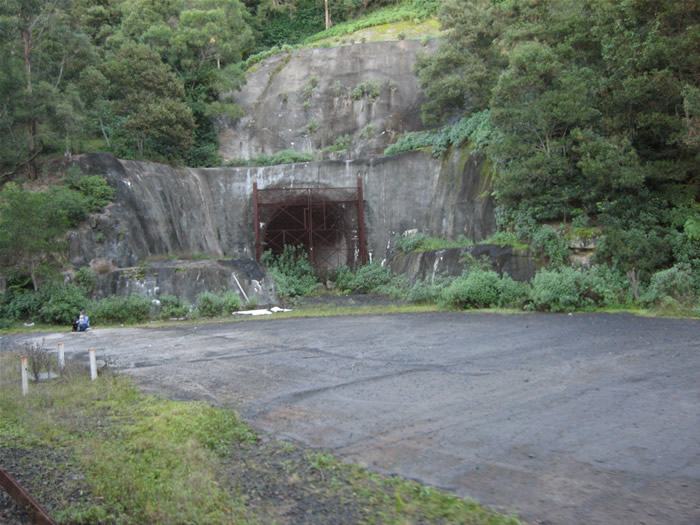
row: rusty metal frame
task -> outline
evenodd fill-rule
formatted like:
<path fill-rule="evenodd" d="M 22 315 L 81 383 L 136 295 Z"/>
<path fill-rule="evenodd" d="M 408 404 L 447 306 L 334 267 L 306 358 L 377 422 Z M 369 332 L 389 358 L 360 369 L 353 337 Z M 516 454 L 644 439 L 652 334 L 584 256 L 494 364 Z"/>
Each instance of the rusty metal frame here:
<path fill-rule="evenodd" d="M 308 252 L 311 264 L 319 269 L 334 256 L 343 252 L 347 260 L 352 258 L 353 262 L 362 265 L 367 263 L 367 243 L 364 219 L 364 209 L 362 180 L 358 178 L 356 187 L 312 188 L 279 188 L 259 189 L 257 183 L 253 182 L 253 202 L 256 258 L 259 261 L 264 251 L 270 248 L 280 253 L 286 244 L 304 245 Z M 321 241 L 326 248 L 337 244 L 338 236 L 343 236 L 349 241 L 346 247 L 333 249 L 325 253 L 325 257 L 320 258 L 313 245 Z M 278 220 L 282 216 L 290 223 L 283 228 L 276 230 L 270 230 L 270 222 Z M 337 224 L 337 217 L 345 218 L 349 224 Z"/>
<path fill-rule="evenodd" d="M 37 525 L 57 525 L 56 523 L 48 513 L 25 489 L 15 478 L 2 468 L 0 468 L 0 485 L 4 487 L 10 495 L 24 510 Z"/>

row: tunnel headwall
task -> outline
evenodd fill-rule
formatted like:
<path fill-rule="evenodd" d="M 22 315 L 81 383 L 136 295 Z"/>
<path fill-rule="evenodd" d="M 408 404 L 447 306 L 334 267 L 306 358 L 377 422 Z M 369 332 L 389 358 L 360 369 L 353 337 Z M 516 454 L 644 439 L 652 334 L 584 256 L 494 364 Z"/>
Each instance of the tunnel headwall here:
<path fill-rule="evenodd" d="M 260 188 L 316 188 L 322 193 L 324 188 L 355 187 L 361 179 L 368 252 L 371 260 L 384 259 L 395 235 L 412 229 L 431 235 L 452 238 L 463 235 L 476 241 L 483 239 L 495 230 L 494 204 L 488 194 L 488 180 L 482 173 L 484 163 L 480 157 L 456 150 L 443 159 L 437 159 L 422 151 L 347 161 L 327 161 L 254 168 L 176 168 L 161 164 L 122 160 L 107 154 L 87 154 L 75 160 L 84 173 L 104 175 L 116 190 L 115 200 L 101 214 L 93 215 L 83 227 L 69 234 L 69 260 L 75 268 L 88 265 L 107 264 L 117 268 L 134 266 L 147 259 L 162 256 L 203 255 L 237 258 L 255 258 L 255 237 L 253 201 L 253 182 Z"/>

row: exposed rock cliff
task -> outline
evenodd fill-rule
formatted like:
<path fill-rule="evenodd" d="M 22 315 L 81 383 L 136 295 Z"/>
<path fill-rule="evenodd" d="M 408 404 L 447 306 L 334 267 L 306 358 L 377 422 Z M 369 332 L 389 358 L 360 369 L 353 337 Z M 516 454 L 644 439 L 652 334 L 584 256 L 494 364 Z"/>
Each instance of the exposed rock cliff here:
<path fill-rule="evenodd" d="M 382 157 L 383 149 L 403 132 L 422 128 L 419 113 L 422 97 L 412 69 L 418 51 L 431 48 L 413 40 L 303 50 L 277 55 L 261 63 L 237 98 L 247 116 L 235 122 L 219 122 L 221 150 L 225 157 L 248 157 L 285 150 L 316 151 L 334 143 L 337 138 L 348 134 L 351 147 L 342 154 L 346 159 L 255 168 L 176 168 L 159 164 L 120 160 L 105 154 L 86 155 L 76 159 L 84 173 L 105 175 L 116 191 L 115 201 L 101 214 L 91 217 L 88 224 L 69 235 L 69 259 L 74 267 L 92 265 L 107 273 L 99 280 L 103 293 L 171 293 L 191 298 L 203 289 L 232 288 L 232 277 L 242 277 L 244 293 L 269 293 L 267 285 L 230 267 L 226 262 L 144 265 L 146 260 L 191 259 L 194 254 L 251 261 L 256 255 L 254 183 L 259 190 L 308 188 L 316 197 L 331 199 L 332 188 L 362 188 L 367 249 L 370 259 L 386 259 L 394 236 L 409 229 L 452 239 L 461 234 L 478 242 L 495 230 L 495 219 L 482 157 L 457 149 L 440 160 L 423 151 Z M 340 245 L 348 255 L 336 256 L 328 266 L 356 263 L 361 237 L 358 233 L 358 220 L 348 220 L 343 210 L 334 219 L 335 237 L 319 250 L 329 252 Z M 277 217 L 291 210 L 274 210 L 258 220 L 262 250 L 271 245 L 269 234 Z M 314 211 L 307 209 L 300 220 L 312 222 Z M 337 206 L 353 206 L 350 201 Z"/>
<path fill-rule="evenodd" d="M 219 119 L 218 126 L 221 153 L 225 159 L 246 158 L 287 150 L 314 152 L 331 145 L 347 134 L 351 147 L 341 154 L 343 159 L 378 155 L 402 133 L 423 128 L 419 113 L 423 97 L 412 68 L 419 51 L 429 52 L 438 43 L 431 41 L 424 46 L 416 39 L 390 42 L 376 42 L 325 48 L 304 49 L 276 55 L 266 60 L 247 74 L 247 82 L 235 97 L 246 115 L 234 122 L 229 119 Z"/>
<path fill-rule="evenodd" d="M 102 214 L 91 217 L 89 223 L 69 235 L 69 260 L 76 268 L 106 259 L 117 267 L 131 267 L 150 257 L 203 254 L 226 257 L 254 257 L 253 182 L 260 188 L 313 188 L 356 187 L 358 179 L 362 180 L 369 251 L 374 258 L 385 258 L 390 243 L 396 233 L 416 229 L 430 235 L 454 237 L 461 234 L 479 241 L 495 230 L 492 200 L 482 195 L 488 188 L 487 181 L 481 174 L 481 160 L 458 151 L 453 154 L 456 159 L 439 160 L 422 151 L 392 156 L 350 161 L 329 161 L 255 168 L 176 168 L 159 164 L 120 160 L 108 154 L 93 154 L 79 157 L 77 161 L 84 173 L 104 175 L 116 190 L 116 199 Z"/>

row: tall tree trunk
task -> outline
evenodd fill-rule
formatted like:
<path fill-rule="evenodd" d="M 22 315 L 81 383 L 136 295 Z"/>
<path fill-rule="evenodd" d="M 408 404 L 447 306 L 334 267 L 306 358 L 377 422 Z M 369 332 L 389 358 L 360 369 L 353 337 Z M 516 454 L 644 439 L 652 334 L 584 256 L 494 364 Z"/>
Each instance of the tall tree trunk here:
<path fill-rule="evenodd" d="M 324 0 L 325 16 L 325 29 L 329 29 L 332 25 L 331 16 L 329 6 L 329 0 Z"/>
<path fill-rule="evenodd" d="M 27 118 L 28 146 L 29 161 L 28 164 L 31 179 L 37 179 L 37 170 L 34 160 L 36 156 L 36 121 L 30 108 Z M 27 29 L 22 29 L 22 37 L 24 45 L 24 56 L 25 72 L 26 88 L 28 96 L 28 100 L 31 101 L 33 92 L 31 72 L 31 55 L 32 51 L 31 44 L 31 30 Z"/>

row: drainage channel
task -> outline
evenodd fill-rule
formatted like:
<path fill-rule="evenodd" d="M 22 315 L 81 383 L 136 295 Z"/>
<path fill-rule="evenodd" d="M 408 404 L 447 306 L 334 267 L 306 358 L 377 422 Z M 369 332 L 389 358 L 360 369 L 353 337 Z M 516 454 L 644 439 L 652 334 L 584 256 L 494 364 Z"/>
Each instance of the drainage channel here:
<path fill-rule="evenodd" d="M 38 525 L 57 525 L 45 509 L 27 492 L 25 488 L 6 471 L 0 467 L 0 483 L 15 501 L 16 503 L 20 505 L 33 521 Z"/>

